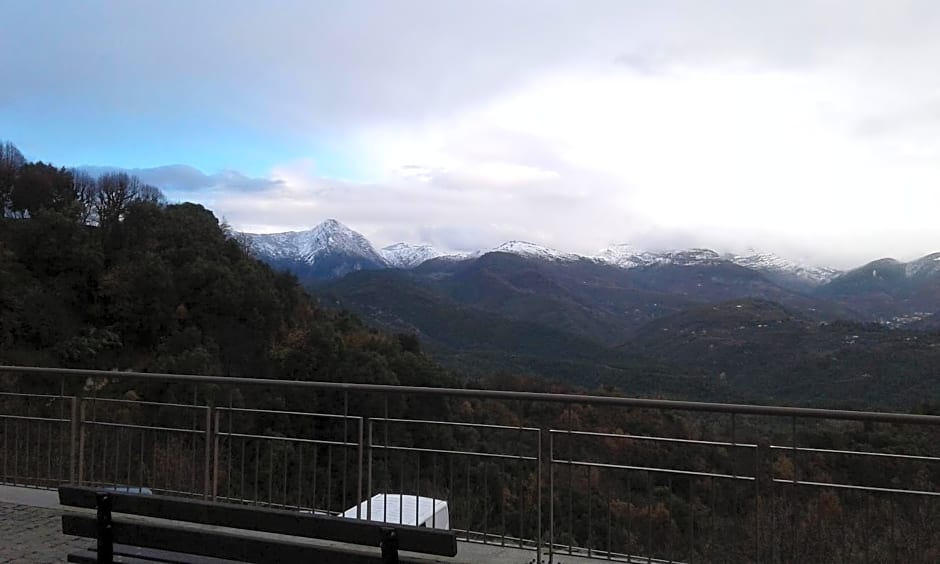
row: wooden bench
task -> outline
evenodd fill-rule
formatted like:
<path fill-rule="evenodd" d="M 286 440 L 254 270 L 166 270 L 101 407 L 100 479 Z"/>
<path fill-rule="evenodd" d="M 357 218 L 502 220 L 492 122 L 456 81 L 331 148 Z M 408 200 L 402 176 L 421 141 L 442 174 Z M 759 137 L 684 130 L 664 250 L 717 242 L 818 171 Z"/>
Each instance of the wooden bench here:
<path fill-rule="evenodd" d="M 316 562 L 344 564 L 416 563 L 443 562 L 419 556 L 399 557 L 399 550 L 431 555 L 453 557 L 457 552 L 456 535 L 450 531 L 234 504 L 209 502 L 185 498 L 115 492 L 86 487 L 63 486 L 58 489 L 61 506 L 97 509 L 97 516 L 67 513 L 61 518 L 65 534 L 97 539 L 97 547 L 67 555 L 69 562 L 84 563 L 102 562 L 219 564 L 223 562 L 290 563 Z M 251 533 L 275 533 L 300 538 L 293 540 L 260 535 Z M 199 527 L 193 525 L 224 526 L 227 530 Z M 304 538 L 330 542 L 304 542 Z M 111 516 L 113 513 L 136 517 Z"/>

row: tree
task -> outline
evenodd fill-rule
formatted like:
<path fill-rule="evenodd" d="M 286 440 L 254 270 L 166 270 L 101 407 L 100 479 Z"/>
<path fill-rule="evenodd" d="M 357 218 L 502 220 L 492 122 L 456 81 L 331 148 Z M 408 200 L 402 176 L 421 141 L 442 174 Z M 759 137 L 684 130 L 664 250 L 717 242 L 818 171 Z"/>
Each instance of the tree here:
<path fill-rule="evenodd" d="M 42 209 L 64 211 L 73 206 L 75 202 L 71 172 L 63 168 L 59 169 L 51 165 L 40 162 L 24 164 L 18 169 L 12 189 L 9 196 L 9 207 L 13 214 L 22 217 L 34 216 Z"/>
<path fill-rule="evenodd" d="M 161 204 L 165 202 L 165 198 L 158 188 L 141 182 L 140 178 L 121 172 L 105 174 L 98 178 L 94 209 L 99 225 L 105 227 L 113 225 L 122 220 L 127 212 L 130 205 L 136 202 L 146 202 Z"/>
<path fill-rule="evenodd" d="M 0 142 L 0 216 L 6 216 L 10 211 L 10 199 L 19 169 L 25 165 L 26 161 L 22 154 L 12 143 L 6 142 Z"/>
<path fill-rule="evenodd" d="M 77 169 L 71 170 L 73 182 L 73 193 L 79 205 L 79 221 L 83 224 L 88 224 L 97 222 L 97 218 L 95 214 L 95 210 L 98 193 L 98 181 L 88 173 Z"/>
<path fill-rule="evenodd" d="M 141 183 L 137 177 L 133 177 L 125 173 L 107 173 L 99 177 L 95 206 L 95 211 L 99 224 L 104 227 L 115 224 L 123 218 L 128 206 L 137 196 Z"/>

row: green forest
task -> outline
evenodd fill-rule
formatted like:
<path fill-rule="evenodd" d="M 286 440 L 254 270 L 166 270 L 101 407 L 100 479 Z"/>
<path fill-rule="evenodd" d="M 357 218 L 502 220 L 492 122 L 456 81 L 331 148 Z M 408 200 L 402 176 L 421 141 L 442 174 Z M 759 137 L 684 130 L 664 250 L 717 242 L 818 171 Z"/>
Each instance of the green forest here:
<path fill-rule="evenodd" d="M 159 190 L 121 172 L 96 177 L 41 162 L 27 162 L 12 144 L 0 144 L 0 257 L 0 360 L 8 364 L 314 380 L 447 385 L 453 380 L 421 354 L 419 342 L 410 335 L 383 334 L 364 326 L 355 316 L 318 307 L 291 275 L 277 272 L 251 257 L 209 210 L 193 203 L 167 204 Z"/>

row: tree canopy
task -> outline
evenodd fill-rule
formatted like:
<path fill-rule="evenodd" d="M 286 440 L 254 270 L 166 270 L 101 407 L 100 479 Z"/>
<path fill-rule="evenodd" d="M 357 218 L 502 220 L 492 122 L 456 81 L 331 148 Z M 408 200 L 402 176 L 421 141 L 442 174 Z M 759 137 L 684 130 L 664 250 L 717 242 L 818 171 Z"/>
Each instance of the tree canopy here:
<path fill-rule="evenodd" d="M 320 308 L 288 273 L 278 273 L 249 255 L 210 211 L 192 203 L 168 204 L 159 190 L 126 173 L 114 172 L 95 178 L 86 173 L 26 160 L 12 144 L 0 144 L 0 298 L 0 358 L 4 363 L 300 379 L 437 383 L 445 381 L 445 373 L 421 354 L 415 338 L 376 332 L 349 314 Z"/>

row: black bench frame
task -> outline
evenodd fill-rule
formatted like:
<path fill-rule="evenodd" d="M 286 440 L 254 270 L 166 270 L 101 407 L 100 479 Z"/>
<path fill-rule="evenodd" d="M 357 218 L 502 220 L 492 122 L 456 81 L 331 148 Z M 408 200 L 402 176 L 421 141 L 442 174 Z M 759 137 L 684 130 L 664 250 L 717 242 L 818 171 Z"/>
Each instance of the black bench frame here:
<path fill-rule="evenodd" d="M 399 557 L 399 550 L 439 556 L 455 556 L 457 552 L 456 535 L 449 531 L 244 505 L 212 502 L 176 497 L 115 492 L 85 487 L 63 486 L 58 489 L 62 506 L 97 509 L 97 517 L 75 514 L 62 516 L 63 533 L 97 539 L 97 552 L 87 551 L 68 555 L 71 562 L 217 562 L 221 559 L 252 562 L 297 562 L 304 561 L 396 564 L 400 562 L 429 562 L 425 559 Z M 164 519 L 187 524 L 211 525 L 258 532 L 282 534 L 299 537 L 381 548 L 381 556 L 366 551 L 252 536 L 226 531 L 198 530 L 173 523 L 167 524 L 114 518 L 112 513 Z M 176 560 L 168 558 L 173 553 Z"/>

